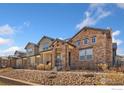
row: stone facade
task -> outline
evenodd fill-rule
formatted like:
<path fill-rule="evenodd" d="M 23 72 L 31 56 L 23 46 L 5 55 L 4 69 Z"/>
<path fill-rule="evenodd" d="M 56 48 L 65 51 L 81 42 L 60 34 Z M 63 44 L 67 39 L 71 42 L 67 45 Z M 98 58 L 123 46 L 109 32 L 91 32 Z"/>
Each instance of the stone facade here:
<path fill-rule="evenodd" d="M 79 47 L 78 45 L 77 47 L 78 49 L 75 55 L 77 55 L 78 56 L 77 58 L 79 59 L 79 50 L 81 49 L 85 49 L 92 48 L 93 52 L 92 57 L 93 55 L 93 59 L 91 60 L 86 60 L 82 61 L 78 60 L 79 65 L 83 63 L 84 65 L 85 63 L 85 68 L 87 64 L 88 66 L 91 65 L 91 67 L 95 65 L 93 64 L 104 63 L 111 64 L 112 62 L 112 39 L 111 30 L 105 29 L 107 30 L 102 29 L 98 29 L 86 27 L 82 29 L 81 29 L 79 33 L 78 33 L 73 37 L 72 38 L 70 41 L 71 43 L 75 44 L 75 42 L 80 41 Z M 87 44 L 83 44 L 83 39 L 86 38 L 88 39 L 88 43 Z M 92 42 L 92 38 L 94 37 L 96 38 L 96 42 L 94 43 Z"/>
<path fill-rule="evenodd" d="M 70 69 L 71 59 L 72 61 L 71 56 L 71 51 L 74 51 L 72 50 L 76 47 L 75 46 L 64 41 L 57 39 L 56 39 L 52 45 L 52 50 L 53 48 L 52 53 L 52 57 L 53 61 L 52 59 L 53 65 L 54 66 L 56 66 L 58 70 L 62 69 L 60 70 L 65 70 Z M 75 61 L 74 58 L 73 61 Z"/>

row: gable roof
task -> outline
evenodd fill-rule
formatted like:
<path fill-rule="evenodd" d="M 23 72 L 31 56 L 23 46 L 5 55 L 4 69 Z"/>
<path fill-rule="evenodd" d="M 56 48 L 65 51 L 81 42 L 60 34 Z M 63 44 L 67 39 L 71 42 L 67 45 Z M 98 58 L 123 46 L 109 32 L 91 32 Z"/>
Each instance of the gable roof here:
<path fill-rule="evenodd" d="M 50 39 L 48 40 L 54 41 L 55 39 L 47 36 L 43 36 L 38 43 L 38 45 L 39 45 L 41 41 L 45 38 Z"/>
<path fill-rule="evenodd" d="M 14 54 L 15 55 L 17 53 L 19 53 L 19 56 L 17 57 L 22 57 L 26 55 L 26 53 L 21 51 L 17 51 L 17 49 Z"/>
<path fill-rule="evenodd" d="M 18 53 L 17 52 L 21 54 L 21 53 L 24 54 L 25 52 L 20 51 L 16 50 L 14 54 Z"/>
<path fill-rule="evenodd" d="M 25 47 L 26 50 L 28 45 L 32 45 L 38 47 L 38 45 L 34 43 L 30 42 L 28 42 L 28 43 Z"/>
<path fill-rule="evenodd" d="M 92 30 L 99 31 L 104 33 L 108 33 L 108 32 L 112 30 L 110 29 L 104 29 L 98 28 L 88 27 L 87 26 L 83 27 L 83 28 L 79 30 L 80 31 L 76 33 L 69 41 L 71 40 L 81 32 L 83 31 Z"/>
<path fill-rule="evenodd" d="M 51 46 L 57 41 L 64 43 L 66 43 L 74 47 L 76 47 L 76 46 L 69 42 L 65 40 L 63 40 L 56 38 L 56 40 L 54 40 L 54 42 L 49 46 Z"/>

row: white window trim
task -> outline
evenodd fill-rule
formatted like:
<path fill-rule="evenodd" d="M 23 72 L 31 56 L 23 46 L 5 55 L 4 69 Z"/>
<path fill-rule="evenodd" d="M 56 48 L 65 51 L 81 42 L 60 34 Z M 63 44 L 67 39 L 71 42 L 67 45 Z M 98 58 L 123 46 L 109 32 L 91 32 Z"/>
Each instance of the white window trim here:
<path fill-rule="evenodd" d="M 95 36 L 93 37 L 92 38 L 92 43 L 95 44 L 96 44 L 97 40 L 96 36 Z M 93 42 L 93 40 L 95 37 L 95 42 Z"/>

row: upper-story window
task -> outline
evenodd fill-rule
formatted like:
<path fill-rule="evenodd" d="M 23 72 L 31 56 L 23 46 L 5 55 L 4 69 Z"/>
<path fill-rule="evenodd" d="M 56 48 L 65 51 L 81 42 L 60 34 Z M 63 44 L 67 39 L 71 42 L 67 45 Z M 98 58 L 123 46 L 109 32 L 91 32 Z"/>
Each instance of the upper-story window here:
<path fill-rule="evenodd" d="M 77 40 L 75 43 L 76 46 L 80 46 L 80 40 Z"/>
<path fill-rule="evenodd" d="M 29 53 L 33 51 L 30 47 L 29 49 L 27 49 L 28 54 Z"/>
<path fill-rule="evenodd" d="M 92 43 L 96 43 L 96 37 L 95 35 L 92 39 Z"/>
<path fill-rule="evenodd" d="M 49 47 L 48 43 L 45 43 L 43 47 L 43 50 L 47 50 Z"/>
<path fill-rule="evenodd" d="M 83 40 L 83 44 L 88 44 L 89 40 L 88 38 L 84 38 Z"/>

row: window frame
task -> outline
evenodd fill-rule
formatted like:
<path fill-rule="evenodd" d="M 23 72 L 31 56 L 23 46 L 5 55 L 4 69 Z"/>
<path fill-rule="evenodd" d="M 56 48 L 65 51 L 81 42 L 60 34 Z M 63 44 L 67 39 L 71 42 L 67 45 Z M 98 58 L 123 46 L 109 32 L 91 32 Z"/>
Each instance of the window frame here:
<path fill-rule="evenodd" d="M 89 39 L 87 38 L 83 38 L 83 45 L 87 45 L 89 43 Z M 87 40 L 87 43 L 85 43 L 86 41 L 84 40 Z"/>
<path fill-rule="evenodd" d="M 49 46 L 48 42 L 47 44 L 46 42 L 43 46 L 43 50 L 48 50 Z"/>
<path fill-rule="evenodd" d="M 86 48 L 88 49 L 83 49 L 79 50 L 79 61 L 90 61 L 93 60 L 93 48 Z M 84 51 L 84 56 L 83 54 L 84 58 L 83 60 L 81 58 L 82 54 L 81 56 L 81 51 Z M 86 51 L 91 50 L 91 54 L 87 54 L 89 53 Z M 88 60 L 88 56 L 91 56 L 90 60 L 89 58 Z"/>
<path fill-rule="evenodd" d="M 75 43 L 75 44 L 78 48 L 80 45 L 80 40 L 77 40 Z"/>
<path fill-rule="evenodd" d="M 96 44 L 97 38 L 96 40 L 96 36 L 93 36 L 92 39 L 92 43 L 95 44 Z"/>
<path fill-rule="evenodd" d="M 79 51 L 79 60 L 81 61 L 85 61 L 85 57 L 87 56 L 85 56 L 86 54 L 86 53 L 84 49 L 80 50 Z M 84 56 L 84 60 L 81 60 L 81 56 Z M 80 57 L 81 52 L 83 52 L 84 50 L 84 55 L 81 55 Z"/>
<path fill-rule="evenodd" d="M 33 51 L 33 49 L 32 48 L 28 48 L 27 51 L 28 53 L 32 53 Z"/>

